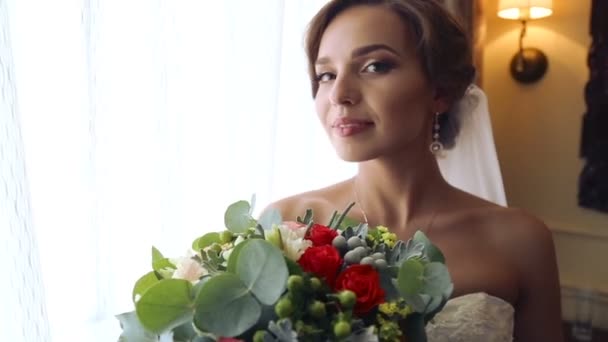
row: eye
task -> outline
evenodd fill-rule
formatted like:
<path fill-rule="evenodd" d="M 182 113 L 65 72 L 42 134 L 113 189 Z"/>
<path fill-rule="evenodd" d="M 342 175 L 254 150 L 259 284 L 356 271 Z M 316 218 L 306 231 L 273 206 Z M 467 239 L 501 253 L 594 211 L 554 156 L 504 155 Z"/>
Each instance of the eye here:
<path fill-rule="evenodd" d="M 320 83 L 327 82 L 335 78 L 335 75 L 331 73 L 327 72 L 323 72 L 316 75 L 316 81 Z"/>
<path fill-rule="evenodd" d="M 386 62 L 373 62 L 369 64 L 364 68 L 365 73 L 366 72 L 375 73 L 385 73 L 389 71 L 393 68 L 393 64 Z"/>

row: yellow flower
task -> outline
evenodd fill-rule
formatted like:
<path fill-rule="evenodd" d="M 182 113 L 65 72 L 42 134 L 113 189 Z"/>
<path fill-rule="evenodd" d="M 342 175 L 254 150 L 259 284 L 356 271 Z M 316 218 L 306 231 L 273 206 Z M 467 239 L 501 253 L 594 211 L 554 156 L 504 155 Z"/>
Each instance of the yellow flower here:
<path fill-rule="evenodd" d="M 383 241 L 388 247 L 393 248 L 396 243 L 397 239 L 397 235 L 395 233 L 385 232 L 387 233 L 382 233 L 381 237 Z"/>
<path fill-rule="evenodd" d="M 382 233 L 386 233 L 390 231 L 389 230 L 387 227 L 380 225 L 376 227 L 377 230 Z"/>

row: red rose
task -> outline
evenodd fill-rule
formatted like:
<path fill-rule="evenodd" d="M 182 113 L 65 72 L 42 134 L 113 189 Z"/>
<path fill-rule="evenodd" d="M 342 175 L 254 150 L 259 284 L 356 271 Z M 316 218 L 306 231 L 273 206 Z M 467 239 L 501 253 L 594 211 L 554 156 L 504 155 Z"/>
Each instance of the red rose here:
<path fill-rule="evenodd" d="M 305 272 L 309 272 L 321 278 L 324 278 L 327 283 L 331 286 L 333 286 L 337 273 L 342 263 L 342 260 L 338 251 L 332 245 L 325 245 L 323 246 L 314 246 L 307 248 L 298 261 L 299 264 Z"/>
<path fill-rule="evenodd" d="M 305 239 L 311 240 L 314 246 L 331 245 L 333 240 L 339 233 L 335 230 L 319 224 L 315 224 L 314 223 Z"/>
<path fill-rule="evenodd" d="M 349 290 L 355 293 L 357 298 L 354 310 L 355 314 L 359 315 L 364 314 L 385 301 L 385 293 L 381 286 L 379 273 L 370 265 L 364 265 L 356 264 L 348 267 L 338 276 L 335 285 L 335 291 L 345 290 Z"/>

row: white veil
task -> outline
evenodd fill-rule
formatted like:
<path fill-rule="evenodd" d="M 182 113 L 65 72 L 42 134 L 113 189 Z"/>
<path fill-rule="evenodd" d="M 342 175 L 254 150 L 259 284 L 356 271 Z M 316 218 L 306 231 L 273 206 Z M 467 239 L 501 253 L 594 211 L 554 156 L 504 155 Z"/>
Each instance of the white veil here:
<path fill-rule="evenodd" d="M 495 146 L 486 94 L 478 87 L 472 84 L 467 90 L 464 97 L 457 106 L 455 111 L 451 114 L 453 119 L 457 120 L 457 124 L 460 128 L 454 147 L 443 151 L 443 155 L 437 158 L 439 166 L 444 177 L 451 185 L 490 201 L 503 206 L 507 205 L 505 192 Z"/>

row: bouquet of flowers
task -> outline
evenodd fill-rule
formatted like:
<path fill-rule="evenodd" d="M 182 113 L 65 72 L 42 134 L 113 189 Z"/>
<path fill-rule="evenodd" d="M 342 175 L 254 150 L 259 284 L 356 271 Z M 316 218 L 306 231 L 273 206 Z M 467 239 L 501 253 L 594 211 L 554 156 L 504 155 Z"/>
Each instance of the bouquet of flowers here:
<path fill-rule="evenodd" d="M 246 201 L 239 201 L 229 206 L 225 213 L 225 230 L 205 234 L 193 242 L 191 255 L 175 259 L 166 258 L 156 248 L 152 248 L 152 270 L 137 281 L 133 290 L 134 311 L 118 315 L 123 330 L 119 340 L 124 342 L 183 341 L 253 341 L 257 342 L 294 341 L 426 341 L 425 325 L 444 306 L 451 294 L 453 287 L 442 253 L 419 231 L 407 242 L 397 240 L 396 236 L 383 226 L 373 228 L 354 222 L 346 216 L 353 203 L 340 214 L 336 211 L 326 226 L 314 222 L 311 209 L 294 222 L 284 222 L 276 209 L 267 211 L 257 220 L 252 217 L 252 205 Z"/>

